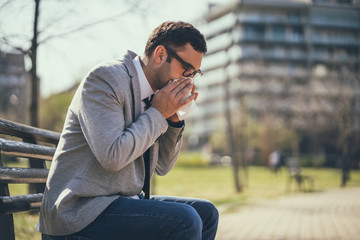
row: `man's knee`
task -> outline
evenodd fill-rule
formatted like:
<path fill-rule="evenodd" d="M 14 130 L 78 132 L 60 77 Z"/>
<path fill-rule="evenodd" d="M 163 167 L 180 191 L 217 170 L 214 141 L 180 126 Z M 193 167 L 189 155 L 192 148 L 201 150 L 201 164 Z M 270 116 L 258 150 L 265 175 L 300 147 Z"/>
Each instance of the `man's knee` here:
<path fill-rule="evenodd" d="M 215 236 L 217 231 L 219 215 L 218 211 L 214 205 L 210 202 L 206 200 L 202 201 L 198 202 L 197 210 L 202 219 L 203 224 L 202 235 L 202 239 L 207 239 L 211 240 L 215 239 Z"/>
<path fill-rule="evenodd" d="M 207 202 L 207 207 L 210 218 L 214 221 L 218 222 L 219 214 L 218 210 L 217 209 L 214 205 L 213 203 L 209 202 Z"/>
<path fill-rule="evenodd" d="M 197 206 L 194 206 L 203 220 L 204 221 L 213 223 L 217 223 L 218 222 L 219 214 L 217 209 L 214 205 L 214 204 L 209 201 L 205 200 L 197 202 Z"/>
<path fill-rule="evenodd" d="M 184 235 L 184 239 L 201 239 L 201 236 L 203 224 L 201 219 L 199 215 L 196 210 L 192 207 L 184 204 L 183 208 L 182 209 L 181 220 L 182 218 L 182 224 L 179 224 L 179 232 Z"/>

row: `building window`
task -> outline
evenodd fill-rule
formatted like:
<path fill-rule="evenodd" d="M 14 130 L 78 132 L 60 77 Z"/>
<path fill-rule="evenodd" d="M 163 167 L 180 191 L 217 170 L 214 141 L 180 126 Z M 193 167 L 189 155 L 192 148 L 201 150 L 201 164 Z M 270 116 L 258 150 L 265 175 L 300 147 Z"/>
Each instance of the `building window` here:
<path fill-rule="evenodd" d="M 272 27 L 272 39 L 276 41 L 284 41 L 285 39 L 285 26 L 276 25 Z"/>
<path fill-rule="evenodd" d="M 245 25 L 244 28 L 245 38 L 249 40 L 264 40 L 265 31 L 265 27 L 262 25 Z"/>
<path fill-rule="evenodd" d="M 294 12 L 290 12 L 289 14 L 288 12 L 288 18 L 290 23 L 301 23 L 301 15 L 298 13 Z"/>
<path fill-rule="evenodd" d="M 293 42 L 300 42 L 304 40 L 304 32 L 302 27 L 293 27 L 292 30 L 292 34 L 291 38 Z"/>

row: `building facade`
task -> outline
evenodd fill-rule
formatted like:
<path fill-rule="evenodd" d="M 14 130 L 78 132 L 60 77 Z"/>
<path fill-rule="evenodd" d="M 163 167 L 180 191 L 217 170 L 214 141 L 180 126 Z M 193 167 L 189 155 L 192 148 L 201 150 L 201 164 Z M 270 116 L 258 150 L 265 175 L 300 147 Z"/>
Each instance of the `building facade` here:
<path fill-rule="evenodd" d="M 208 52 L 204 58 L 202 66 L 206 74 L 196 83 L 200 94 L 197 102 L 200 110 L 191 120 L 189 127 L 192 134 L 199 136 L 205 136 L 214 132 L 224 130 L 228 123 L 226 118 L 237 116 L 240 99 L 246 98 L 246 106 L 249 110 L 252 117 L 258 119 L 269 113 L 277 115 L 287 124 L 299 129 L 309 127 L 309 122 L 316 115 L 320 122 L 325 120 L 339 110 L 337 100 L 340 95 L 353 96 L 357 102 L 350 107 L 359 112 L 360 106 L 359 98 L 360 32 L 360 5 L 358 0 L 237 0 L 224 5 L 217 5 L 209 7 L 209 11 L 199 25 L 207 40 L 208 46 Z"/>
<path fill-rule="evenodd" d="M 29 94 L 30 96 L 29 87 L 28 74 L 25 69 L 25 63 L 23 54 L 13 53 L 5 53 L 0 51 L 0 117 L 9 120 L 25 123 L 27 122 L 28 113 L 29 105 Z"/>

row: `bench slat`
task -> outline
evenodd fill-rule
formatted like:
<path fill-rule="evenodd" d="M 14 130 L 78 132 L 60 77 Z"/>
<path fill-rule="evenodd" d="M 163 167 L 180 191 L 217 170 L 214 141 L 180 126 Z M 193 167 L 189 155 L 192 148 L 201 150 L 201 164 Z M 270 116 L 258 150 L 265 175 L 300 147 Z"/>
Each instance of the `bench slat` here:
<path fill-rule="evenodd" d="M 0 170 L 0 183 L 45 183 L 49 172 L 47 169 L 26 168 L 10 167 L 1 167 Z"/>
<path fill-rule="evenodd" d="M 0 214 L 10 214 L 25 211 L 36 209 L 39 209 L 40 207 L 43 195 L 41 192 L 37 194 L 22 195 L 16 196 L 1 196 L 0 199 Z"/>
<path fill-rule="evenodd" d="M 49 172 L 46 168 L 46 164 L 43 160 L 52 160 L 54 154 L 60 137 L 59 133 L 10 121 L 0 118 L 0 227 L 0 239 L 15 239 L 13 216 L 11 215 L 14 213 L 32 210 L 36 210 L 40 208 L 44 190 L 47 177 Z M 11 156 L 28 158 L 30 164 L 28 168 L 3 167 L 2 156 Z M 26 183 L 30 185 L 30 192 L 39 192 L 36 194 L 31 194 L 16 196 L 9 196 L 8 184 Z M 43 235 L 41 239 L 47 239 Z M 36 190 L 31 187 L 36 187 Z"/>
<path fill-rule="evenodd" d="M 0 133 L 2 133 L 8 135 L 30 140 L 36 140 L 50 143 L 55 145 L 59 142 L 60 135 L 59 133 L 30 126 L 14 122 L 0 118 Z"/>
<path fill-rule="evenodd" d="M 1 153 L 10 156 L 25 157 L 32 158 L 36 158 L 46 160 L 52 160 L 52 158 L 55 152 L 55 148 L 53 147 L 42 146 L 34 144 L 27 143 L 14 141 L 12 140 L 8 140 L 0 138 L 0 147 Z"/>

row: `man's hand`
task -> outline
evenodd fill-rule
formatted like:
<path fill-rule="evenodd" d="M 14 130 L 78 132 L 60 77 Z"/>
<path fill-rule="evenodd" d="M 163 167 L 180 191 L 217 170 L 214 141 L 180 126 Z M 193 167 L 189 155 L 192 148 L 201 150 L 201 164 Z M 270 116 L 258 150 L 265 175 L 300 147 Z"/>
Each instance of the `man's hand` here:
<path fill-rule="evenodd" d="M 182 79 L 175 81 L 171 81 L 164 87 L 157 92 L 154 98 L 152 103 L 152 107 L 155 107 L 165 118 L 171 120 L 169 121 L 175 122 L 179 121 L 179 120 L 176 114 L 176 111 L 191 101 L 197 98 L 198 94 L 195 90 L 195 86 L 190 79 Z M 185 96 L 191 91 L 190 96 L 186 97 Z"/>
<path fill-rule="evenodd" d="M 179 122 L 180 120 L 177 114 L 176 113 L 167 119 L 170 121 L 173 122 Z M 195 94 L 195 96 L 194 100 L 195 102 L 198 96 L 198 92 L 195 92 L 195 86 L 193 83 L 193 87 L 191 91 L 191 94 Z"/>

